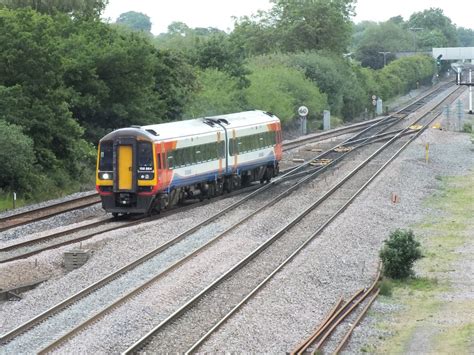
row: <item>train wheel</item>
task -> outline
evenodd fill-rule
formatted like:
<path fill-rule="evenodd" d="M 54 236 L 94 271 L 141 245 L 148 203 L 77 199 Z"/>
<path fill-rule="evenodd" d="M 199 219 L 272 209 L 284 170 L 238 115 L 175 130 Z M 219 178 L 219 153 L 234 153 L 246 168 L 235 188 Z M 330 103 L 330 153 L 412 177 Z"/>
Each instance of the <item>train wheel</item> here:
<path fill-rule="evenodd" d="M 120 213 L 114 212 L 112 214 L 113 218 L 118 218 L 119 214 Z"/>

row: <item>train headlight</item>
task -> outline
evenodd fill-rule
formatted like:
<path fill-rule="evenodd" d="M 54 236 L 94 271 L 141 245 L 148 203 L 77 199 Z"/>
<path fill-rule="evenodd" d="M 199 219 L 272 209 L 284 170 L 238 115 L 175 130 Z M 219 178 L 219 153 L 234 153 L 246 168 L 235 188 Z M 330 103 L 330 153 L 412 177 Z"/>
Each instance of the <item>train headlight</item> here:
<path fill-rule="evenodd" d="M 109 180 L 113 179 L 113 173 L 109 172 L 101 172 L 103 173 L 99 173 L 99 179 L 102 180 Z"/>
<path fill-rule="evenodd" d="M 154 174 L 152 173 L 139 173 L 138 178 L 141 180 L 153 180 L 154 178 Z"/>

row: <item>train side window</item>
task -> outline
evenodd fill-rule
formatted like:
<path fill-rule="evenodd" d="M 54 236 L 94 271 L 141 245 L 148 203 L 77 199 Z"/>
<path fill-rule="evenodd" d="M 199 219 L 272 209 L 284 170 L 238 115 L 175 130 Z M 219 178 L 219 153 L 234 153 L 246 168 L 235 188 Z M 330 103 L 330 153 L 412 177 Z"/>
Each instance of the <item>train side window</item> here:
<path fill-rule="evenodd" d="M 161 158 L 162 158 L 162 154 L 160 153 L 158 153 L 156 157 L 157 165 L 157 169 L 160 169 L 158 170 L 162 169 Z"/>
<path fill-rule="evenodd" d="M 184 148 L 185 158 L 186 166 L 192 165 L 193 163 L 193 156 L 192 147 L 186 147 L 188 148 Z"/>
<path fill-rule="evenodd" d="M 183 149 L 177 149 L 175 153 L 175 163 L 176 167 L 180 167 L 185 165 L 184 162 Z"/>
<path fill-rule="evenodd" d="M 208 143 L 203 146 L 204 153 L 204 157 L 205 161 L 210 161 L 214 160 L 212 148 L 213 144 L 212 143 Z"/>
<path fill-rule="evenodd" d="M 194 162 L 197 163 L 201 163 L 203 161 L 202 154 L 202 145 L 199 145 L 194 147 Z"/>
<path fill-rule="evenodd" d="M 231 138 L 233 139 L 229 139 L 229 155 L 234 156 L 235 154 L 234 149 L 235 143 L 235 139 Z"/>
<path fill-rule="evenodd" d="M 218 144 L 217 148 L 218 158 L 221 159 L 225 157 L 226 155 L 226 150 L 225 145 L 226 145 L 224 141 L 220 141 Z"/>
<path fill-rule="evenodd" d="M 173 157 L 174 151 L 170 153 L 172 154 L 170 155 L 168 155 L 167 159 L 168 163 L 168 167 L 169 169 L 173 169 L 174 167 L 174 161 Z"/>

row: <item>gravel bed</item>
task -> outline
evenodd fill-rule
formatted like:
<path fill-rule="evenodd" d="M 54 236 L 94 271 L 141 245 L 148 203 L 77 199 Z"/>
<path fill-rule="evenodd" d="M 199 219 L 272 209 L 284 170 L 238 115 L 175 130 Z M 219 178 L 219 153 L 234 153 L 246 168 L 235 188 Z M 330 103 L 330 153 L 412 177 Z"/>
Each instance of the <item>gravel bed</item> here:
<path fill-rule="evenodd" d="M 105 232 L 110 229 L 121 225 L 127 222 L 110 222 L 95 227 L 82 230 L 75 233 L 68 234 L 58 237 L 54 238 L 35 244 L 24 246 L 4 253 L 0 253 L 0 262 L 10 258 L 14 257 L 39 250 L 50 245 L 54 245 L 71 240 L 86 236 L 92 233 L 96 233 Z M 31 238 L 21 238 L 24 239 L 31 240 L 39 236 L 27 236 Z M 63 228 L 57 228 L 56 231 L 58 232 Z M 81 225 L 82 223 L 77 224 Z"/>
<path fill-rule="evenodd" d="M 313 331 L 341 294 L 347 299 L 356 291 L 347 287 L 357 281 L 357 289 L 369 285 L 376 272 L 378 253 L 383 241 L 394 228 L 401 228 L 418 220 L 433 211 L 422 204 L 422 200 L 439 186 L 438 176 L 466 174 L 473 166 L 471 147 L 468 135 L 429 130 L 403 152 L 352 204 L 344 213 L 340 216 L 289 265 L 282 270 L 256 297 L 251 300 L 198 350 L 205 352 L 220 351 L 255 352 L 289 352 Z M 374 339 L 382 333 L 368 327 L 361 327 L 354 334 L 347 352 L 359 352 L 366 338 Z M 430 141 L 430 164 L 424 162 L 424 144 Z M 392 204 L 390 198 L 393 191 L 401 197 L 400 203 Z M 375 305 L 390 314 L 393 310 L 376 300 Z"/>
<path fill-rule="evenodd" d="M 0 241 L 0 247 L 2 248 L 17 244 L 23 242 L 43 237 L 62 232 L 65 232 L 82 226 L 86 226 L 99 221 L 110 219 L 112 217 L 109 215 L 103 215 L 105 216 L 90 219 L 62 226 L 35 233 L 29 234 L 24 234 L 17 238 L 4 241 Z"/>
<path fill-rule="evenodd" d="M 208 250 L 183 266 L 171 276 L 167 276 L 145 293 L 137 297 L 126 305 L 126 310 L 122 310 L 106 317 L 99 325 L 91 327 L 83 337 L 87 339 L 85 342 L 82 336 L 73 340 L 60 351 L 70 351 L 68 349 L 102 351 L 122 351 L 142 335 L 151 325 L 164 318 L 169 314 L 180 304 L 204 287 L 214 279 L 224 272 L 252 250 L 276 230 L 283 225 L 284 221 L 297 214 L 304 207 L 303 200 L 308 205 L 315 200 L 314 185 L 307 188 L 302 188 L 294 193 L 300 197 L 290 199 L 293 204 L 292 208 L 288 208 L 289 201 L 281 201 L 273 206 L 271 210 L 265 211 L 259 219 L 246 228 L 240 227 Z M 321 194 L 327 187 L 323 179 L 317 189 Z M 147 314 L 149 309 L 153 310 L 152 317 L 144 316 L 143 311 Z M 279 224 L 275 224 L 274 214 L 280 215 Z M 346 163 L 353 166 L 356 162 L 353 160 Z M 149 304 L 159 298 L 159 304 Z M 120 332 L 120 340 L 115 336 Z M 235 220 L 234 216 L 229 216 L 229 219 Z M 190 282 L 190 278 L 198 281 Z M 179 293 L 175 290 L 179 287 Z M 130 327 L 123 325 L 128 323 Z M 292 211 L 289 215 L 288 210 Z"/>
<path fill-rule="evenodd" d="M 316 199 L 315 189 L 320 194 L 327 189 L 323 178 L 319 183 L 314 183 L 297 191 L 290 201 L 281 201 L 273 206 L 271 210 L 263 212 L 258 220 L 233 232 L 194 260 L 181 267 L 174 276 L 166 277 L 148 291 L 133 300 L 121 310 L 108 316 L 98 325 L 93 326 L 84 335 L 73 340 L 59 351 L 69 351 L 73 349 L 81 351 L 122 351 L 147 331 L 151 326 L 164 318 L 193 295 L 232 266 L 283 225 L 284 221 L 288 220 Z M 344 163 L 353 167 L 358 161 L 354 159 Z M 279 216 L 279 224 L 275 223 L 275 215 Z M 159 298 L 159 304 L 150 303 Z M 119 341 L 116 334 L 120 334 Z M 333 175 L 329 171 L 327 175 Z M 189 278 L 194 279 L 191 283 Z M 368 151 L 376 148 L 372 147 Z"/>
<path fill-rule="evenodd" d="M 0 233 L 0 245 L 4 242 L 20 239 L 24 236 L 48 230 L 62 226 L 67 226 L 85 220 L 93 218 L 102 217 L 106 215 L 105 211 L 102 209 L 101 204 L 95 204 L 95 205 L 67 212 L 46 219 L 9 229 Z"/>
<path fill-rule="evenodd" d="M 93 251 L 93 257 L 82 267 L 67 274 L 61 266 L 63 261 L 63 252 L 79 247 L 79 243 L 44 252 L 32 258 L 12 262 L 0 265 L 0 273 L 5 275 L 26 276 L 31 273 L 39 277 L 50 276 L 54 277 L 33 290 L 25 293 L 22 302 L 10 302 L 0 304 L 0 333 L 6 332 L 102 278 L 155 248 L 173 236 L 183 232 L 203 220 L 241 198 L 241 195 L 233 198 L 219 200 L 214 203 L 206 205 L 199 209 L 177 213 L 159 220 L 102 234 L 82 242 L 82 248 Z M 40 273 L 49 270 L 55 270 L 53 275 Z"/>
<path fill-rule="evenodd" d="M 323 235 L 303 252 L 306 256 L 301 255 L 288 267 L 278 274 L 265 289 L 215 335 L 202 350 L 208 349 L 250 351 L 288 351 L 313 329 L 335 302 L 335 296 L 327 293 L 328 289 L 338 290 L 348 296 L 352 293 L 344 287 L 357 283 L 365 286 L 373 275 L 380 243 L 407 212 L 412 219 L 419 210 L 419 200 L 413 201 L 414 196 L 422 197 L 431 191 L 428 185 L 437 186 L 436 175 L 466 171 L 462 164 L 455 169 L 437 166 L 437 160 L 446 149 L 437 149 L 441 138 L 435 136 L 436 142 L 431 145 L 431 163 L 427 166 L 424 162 L 424 141 L 414 145 L 400 158 L 338 219 L 337 226 L 329 227 Z M 85 352 L 113 352 L 122 351 L 183 302 L 226 270 L 262 241 L 277 227 L 275 221 L 282 222 L 292 217 L 291 211 L 296 211 L 315 198 L 315 193 L 305 189 L 301 189 L 294 193 L 290 203 L 285 204 L 286 213 L 282 213 L 277 205 L 260 220 L 253 222 L 251 228 L 240 228 L 199 256 L 165 278 L 158 284 L 126 305 L 126 311 L 108 316 L 98 325 L 94 325 L 82 336 L 75 339 L 66 347 L 66 351 Z M 0 311 L 0 333 L 10 329 L 53 305 L 160 244 L 171 235 L 175 235 L 230 204 L 230 200 L 221 200 L 199 209 L 177 214 L 162 220 L 98 236 L 87 242 L 83 247 L 95 250 L 94 256 L 85 266 L 65 275 L 63 271 L 33 291 L 27 292 L 21 302 L 2 304 Z M 36 268 L 61 265 L 62 251 L 49 251 L 38 256 Z M 22 274 L 35 269 L 31 260 L 15 262 L 0 270 Z M 401 195 L 401 204 L 392 205 L 390 201 L 391 188 Z M 248 311 L 260 299 L 273 314 L 259 309 Z M 213 346 L 212 340 L 233 325 L 228 334 Z M 271 298 L 261 297 L 273 287 L 278 291 Z M 427 136 L 450 133 L 430 131 L 424 134 L 422 140 Z M 448 164 L 454 164 L 459 151 L 446 160 Z M 298 328 L 289 330 L 288 323 L 293 319 Z M 301 313 L 313 315 L 305 320 L 298 319 Z M 384 177 L 393 185 L 387 192 Z M 344 251 L 337 250 L 337 245 L 344 245 Z M 408 153 L 417 154 L 416 158 L 410 158 Z M 246 322 L 236 321 L 243 315 Z M 317 189 L 321 186 L 316 181 L 313 185 Z M 407 164 L 414 173 L 405 170 Z M 334 278 L 343 273 L 342 280 Z M 295 265 L 302 270 L 294 272 Z M 271 341 L 264 343 L 265 336 Z M 236 341 L 231 347 L 229 340 Z M 415 184 L 404 182 L 414 180 Z M 427 175 L 426 179 L 416 180 Z"/>
<path fill-rule="evenodd" d="M 43 265 L 48 264 L 47 258 L 50 257 L 54 259 L 52 265 L 56 266 L 61 264 L 61 251 L 53 253 L 53 251 L 45 252 L 46 257 L 43 257 L 42 255 L 35 259 L 35 265 L 34 269 L 41 269 Z M 32 266 L 30 261 L 27 260 L 23 261 L 14 262 L 3 268 L 5 270 L 6 270 L 5 274 L 17 275 L 17 272 L 14 273 L 10 270 L 17 270 L 21 272 L 22 267 L 18 267 L 18 264 L 28 265 L 26 266 L 28 267 Z M 114 237 L 114 234 L 124 235 L 125 231 L 123 232 L 118 232 L 114 233 L 109 237 L 105 234 L 102 239 L 97 237 L 92 240 L 88 242 L 84 242 L 84 248 L 88 248 L 95 243 L 94 240 L 106 239 L 107 240 Z M 21 311 L 20 311 L 24 316 L 20 318 L 16 317 L 19 323 L 29 318 L 28 314 L 22 306 Z M 214 207 L 218 210 L 223 208 L 218 205 L 224 205 L 224 203 L 219 203 Z M 48 298 L 52 301 L 44 305 L 43 309 L 53 304 L 52 299 Z M 171 223 L 175 223 L 178 217 L 169 218 Z M 110 258 L 108 254 L 105 259 L 105 263 L 110 263 Z M 93 259 L 101 258 L 100 254 L 96 254 Z M 87 277 L 88 280 L 95 280 L 99 278 L 97 277 L 93 278 Z M 86 269 L 82 268 L 85 272 L 90 272 L 88 267 L 84 268 Z M 58 287 L 61 288 L 65 285 L 59 283 Z M 76 269 L 72 274 L 78 273 L 80 271 Z M 34 314 L 30 317 L 39 312 L 35 309 L 33 311 Z M 146 228 L 145 226 L 138 229 L 145 230 Z M 86 285 L 82 282 L 77 285 Z M 68 294 L 74 294 L 73 290 Z M 230 202 L 226 202 L 225 205 L 230 204 Z M 75 246 L 71 246 L 67 249 L 73 248 Z M 99 248 L 104 246 L 103 245 L 99 245 Z M 47 292 L 50 292 L 50 289 L 47 289 Z M 80 289 L 78 286 L 75 290 Z M 205 213 L 205 209 L 201 210 Z M 184 222 L 184 219 L 179 221 Z M 189 223 L 188 226 L 192 224 L 193 223 Z M 63 250 L 67 248 L 61 248 Z M 57 254 L 54 257 L 53 254 Z M 89 284 L 93 282 L 88 282 Z"/>
<path fill-rule="evenodd" d="M 0 213 L 0 218 L 2 218 L 20 213 L 29 211 L 43 207 L 45 207 L 64 202 L 72 200 L 78 198 L 93 195 L 97 193 L 95 190 L 89 190 L 91 191 L 80 192 L 69 195 L 59 198 L 25 206 L 14 209 L 8 210 Z"/>
<path fill-rule="evenodd" d="M 40 342 L 36 339 L 42 339 L 42 346 L 51 338 L 48 338 L 48 333 L 61 333 L 57 331 L 52 331 L 52 327 L 64 325 L 64 320 L 60 317 L 54 317 L 55 319 L 51 322 L 43 323 L 44 327 L 40 327 L 23 338 L 34 339 L 33 342 L 18 337 L 18 343 L 22 343 L 19 347 L 16 340 L 8 345 L 15 349 L 11 351 L 24 351 L 40 346 Z M 102 301 L 98 304 L 89 304 L 85 307 L 82 302 L 72 308 L 67 316 L 70 323 L 76 312 L 78 318 L 86 316 L 111 301 L 110 297 L 108 299 L 103 296 L 94 295 L 94 297 L 99 297 Z M 204 228 L 200 233 L 202 237 L 194 236 L 191 245 L 183 249 L 188 250 L 196 246 L 201 244 L 215 234 L 215 233 Z M 115 286 L 117 289 L 113 289 L 114 285 L 111 285 L 112 291 L 109 290 L 109 287 L 104 287 L 103 292 L 114 295 L 121 293 L 133 286 L 123 286 L 123 281 L 121 286 Z M 159 258 L 155 258 L 158 260 L 151 263 L 146 263 L 152 265 L 151 270 L 156 270 L 158 264 L 167 265 L 164 261 Z M 179 246 L 169 254 L 173 254 L 173 261 L 182 256 L 179 251 Z M 143 277 L 138 277 L 134 273 L 130 273 L 133 280 L 136 280 L 135 284 L 143 279 Z M 221 223 L 219 227 L 222 230 L 229 223 L 225 224 Z M 150 269 L 140 272 L 143 274 L 150 274 Z M 239 214 L 234 213 L 233 218 L 239 217 Z M 244 214 L 247 214 L 246 207 L 243 207 Z M 75 308 L 83 310 L 81 312 L 77 312 Z M 166 254 L 162 257 L 166 258 Z"/>

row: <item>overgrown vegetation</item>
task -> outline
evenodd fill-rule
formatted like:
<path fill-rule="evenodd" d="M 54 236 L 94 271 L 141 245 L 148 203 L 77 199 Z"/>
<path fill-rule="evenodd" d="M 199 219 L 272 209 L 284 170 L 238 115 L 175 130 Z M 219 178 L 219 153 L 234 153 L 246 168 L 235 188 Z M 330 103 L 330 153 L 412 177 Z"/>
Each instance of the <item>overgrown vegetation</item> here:
<path fill-rule="evenodd" d="M 430 56 L 419 55 L 397 60 L 389 55 L 386 66 L 380 65 L 380 50 L 403 50 L 410 45 L 413 35 L 409 30 L 410 25 L 427 29 L 415 34 L 420 49 L 433 45 L 474 43 L 474 33 L 467 29 L 458 29 L 437 9 L 415 14 L 406 22 L 398 18 L 392 19 L 385 24 L 366 23 L 355 26 L 351 21 L 355 0 L 316 0 L 306 1 L 274 0 L 272 10 L 236 20 L 235 28 L 230 34 L 215 28 L 191 28 L 179 21 L 170 25 L 167 32 L 155 37 L 150 33 L 151 23 L 149 17 L 141 13 L 127 12 L 121 15 L 113 25 L 101 22 L 100 15 L 107 4 L 107 0 L 0 0 L 0 132 L 4 149 L 0 154 L 8 169 L 0 171 L 0 189 L 6 194 L 16 191 L 25 199 L 39 199 L 92 185 L 96 143 L 99 138 L 111 130 L 134 124 L 140 125 L 257 108 L 274 112 L 286 123 L 295 118 L 297 106 L 305 105 L 310 108 L 310 126 L 317 126 L 324 109 L 329 109 L 334 120 L 349 121 L 372 108 L 371 95 L 377 95 L 386 100 L 430 81 L 437 69 Z M 366 53 L 355 61 L 343 53 L 350 52 Z M 437 21 L 425 23 L 431 16 Z"/>
<path fill-rule="evenodd" d="M 380 256 L 382 260 L 383 268 L 383 274 L 388 277 L 394 279 L 406 279 L 414 274 L 412 269 L 414 262 L 422 257 L 422 255 L 419 242 L 415 240 L 412 230 L 407 231 L 398 229 L 391 233 L 388 240 L 384 241 L 384 246 L 380 252 Z"/>

